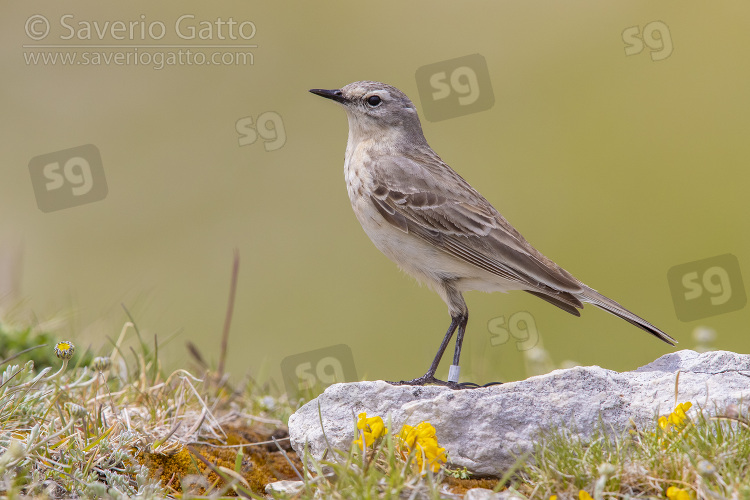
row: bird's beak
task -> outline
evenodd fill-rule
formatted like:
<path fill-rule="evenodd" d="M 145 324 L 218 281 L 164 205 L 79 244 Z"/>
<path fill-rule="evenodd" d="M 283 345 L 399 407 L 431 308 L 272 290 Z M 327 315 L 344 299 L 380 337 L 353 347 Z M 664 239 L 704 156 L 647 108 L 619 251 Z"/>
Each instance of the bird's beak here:
<path fill-rule="evenodd" d="M 348 103 L 348 101 L 343 95 L 342 91 L 339 89 L 332 90 L 320 89 L 310 89 L 309 92 L 335 101 L 344 104 Z"/>

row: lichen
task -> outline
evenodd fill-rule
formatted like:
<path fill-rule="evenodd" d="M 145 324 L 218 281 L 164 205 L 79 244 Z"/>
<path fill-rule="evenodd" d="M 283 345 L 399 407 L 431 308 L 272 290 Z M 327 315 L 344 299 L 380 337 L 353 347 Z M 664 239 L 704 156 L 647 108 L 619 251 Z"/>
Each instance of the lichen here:
<path fill-rule="evenodd" d="M 182 482 L 185 477 L 196 474 L 205 477 L 204 485 L 213 485 L 220 490 L 225 486 L 223 480 L 197 457 L 193 456 L 187 447 L 183 447 L 173 454 L 148 453 L 142 450 L 137 456 L 138 460 L 149 469 L 152 477 L 160 479 L 164 487 L 171 491 L 182 493 Z M 239 471 L 255 493 L 263 494 L 266 485 L 275 481 L 287 479 L 296 479 L 296 474 L 280 451 L 271 451 L 264 445 L 244 447 L 244 455 Z M 234 470 L 239 448 L 225 448 L 203 445 L 196 445 L 192 448 L 212 464 Z M 257 429 L 235 428 L 224 430 L 227 434 L 226 445 L 232 446 L 243 444 L 256 443 L 269 440 L 270 434 Z M 288 451 L 287 455 L 301 471 L 301 464 L 294 451 Z M 196 494 L 207 494 L 206 487 L 198 486 Z M 231 490 L 224 494 L 233 495 Z M 221 445 L 217 442 L 212 444 Z"/>

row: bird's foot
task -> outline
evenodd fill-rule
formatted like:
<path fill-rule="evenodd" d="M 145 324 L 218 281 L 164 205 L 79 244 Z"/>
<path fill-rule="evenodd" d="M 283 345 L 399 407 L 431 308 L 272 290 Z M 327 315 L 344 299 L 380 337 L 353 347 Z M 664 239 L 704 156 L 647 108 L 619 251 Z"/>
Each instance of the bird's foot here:
<path fill-rule="evenodd" d="M 433 376 L 427 375 L 407 381 L 402 380 L 397 382 L 389 381 L 386 382 L 392 385 L 399 385 L 403 386 L 407 385 L 416 386 L 423 386 L 428 384 L 445 386 L 455 390 L 473 389 L 489 387 L 490 386 L 503 384 L 500 382 L 495 382 L 483 385 L 480 385 L 470 382 L 459 383 L 455 382 L 438 380 Z"/>
<path fill-rule="evenodd" d="M 400 385 L 423 386 L 428 384 L 445 386 L 455 390 L 467 388 L 455 382 L 445 381 L 437 379 L 433 376 L 427 374 L 409 381 L 401 380 L 403 381 L 394 382 L 388 381 L 389 384 L 396 385 Z"/>

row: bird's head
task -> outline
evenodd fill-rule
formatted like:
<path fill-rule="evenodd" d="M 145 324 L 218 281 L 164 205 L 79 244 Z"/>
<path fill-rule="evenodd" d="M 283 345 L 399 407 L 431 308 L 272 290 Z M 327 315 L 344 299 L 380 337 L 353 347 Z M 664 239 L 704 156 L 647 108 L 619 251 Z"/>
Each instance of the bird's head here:
<path fill-rule="evenodd" d="M 387 137 L 396 138 L 402 137 L 411 143 L 424 141 L 421 127 L 416 108 L 408 97 L 397 88 L 383 83 L 371 81 L 358 81 L 335 90 L 311 89 L 310 92 L 337 102 L 343 106 L 348 116 L 351 136 L 356 140 Z"/>

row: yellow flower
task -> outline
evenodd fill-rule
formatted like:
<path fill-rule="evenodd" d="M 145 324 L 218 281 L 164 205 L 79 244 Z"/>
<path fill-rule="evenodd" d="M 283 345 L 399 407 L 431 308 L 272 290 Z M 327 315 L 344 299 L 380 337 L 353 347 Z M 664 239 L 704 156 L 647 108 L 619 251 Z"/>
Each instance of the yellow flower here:
<path fill-rule="evenodd" d="M 367 447 L 372 445 L 375 440 L 387 434 L 388 431 L 383 422 L 382 418 L 378 416 L 367 418 L 366 413 L 362 412 L 358 416 L 357 428 L 359 437 L 355 442 L 363 450 L 362 439 L 364 433 L 365 445 Z"/>
<path fill-rule="evenodd" d="M 658 420 L 658 424 L 660 428 L 664 431 L 667 431 L 668 427 L 668 420 L 666 416 L 660 416 Z"/>
<path fill-rule="evenodd" d="M 416 449 L 416 457 L 418 466 L 422 468 L 425 460 L 432 471 L 436 472 L 440 469 L 441 465 L 447 462 L 447 457 L 444 448 L 439 447 L 436 436 L 435 428 L 429 422 L 423 422 L 414 427 L 405 424 L 398 436 L 406 446 L 411 450 Z M 404 449 L 402 456 L 407 456 Z"/>
<path fill-rule="evenodd" d="M 56 344 L 54 349 L 57 357 L 62 359 L 67 360 L 71 359 L 75 351 L 75 347 L 73 343 L 68 341 L 61 341 Z"/>
<path fill-rule="evenodd" d="M 658 420 L 658 425 L 664 432 L 668 432 L 672 430 L 679 430 L 686 425 L 688 418 L 686 413 L 691 407 L 693 403 L 687 402 L 678 405 L 673 412 L 666 416 L 661 416 Z"/>
<path fill-rule="evenodd" d="M 685 490 L 674 486 L 670 486 L 667 490 L 666 495 L 669 500 L 690 500 L 690 494 Z"/>
<path fill-rule="evenodd" d="M 676 426 L 682 426 L 688 418 L 685 413 L 691 408 L 692 404 L 693 403 L 688 402 L 682 403 L 677 406 L 674 411 L 670 414 L 669 419 L 672 424 Z"/>
<path fill-rule="evenodd" d="M 584 490 L 580 490 L 579 493 L 579 500 L 593 500 L 593 499 L 589 493 L 588 493 Z"/>
<path fill-rule="evenodd" d="M 558 496 L 557 498 L 557 495 L 551 495 L 549 498 L 549 500 L 557 500 Z"/>

